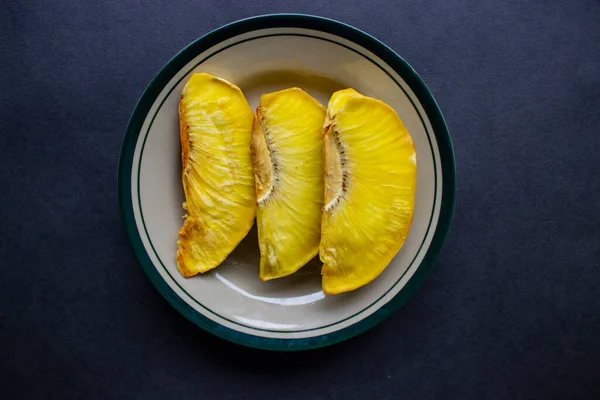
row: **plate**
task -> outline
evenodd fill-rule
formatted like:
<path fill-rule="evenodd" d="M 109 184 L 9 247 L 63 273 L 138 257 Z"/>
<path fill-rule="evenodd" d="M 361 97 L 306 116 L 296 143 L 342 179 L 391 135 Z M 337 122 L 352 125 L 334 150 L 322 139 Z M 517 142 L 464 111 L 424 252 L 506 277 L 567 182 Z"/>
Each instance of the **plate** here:
<path fill-rule="evenodd" d="M 133 111 L 122 145 L 119 166 L 119 199 L 124 226 L 135 255 L 150 281 L 174 308 L 200 327 L 224 339 L 250 347 L 274 350 L 300 350 L 326 346 L 348 339 L 374 326 L 405 302 L 422 282 L 438 256 L 448 231 L 453 212 L 455 192 L 455 164 L 450 137 L 442 115 L 430 91 L 409 64 L 383 43 L 363 32 L 343 23 L 315 16 L 285 14 L 260 16 L 234 22 L 209 33 L 189 45 L 171 59 L 150 83 Z M 185 279 L 178 272 L 175 261 L 177 235 L 183 221 L 180 145 L 177 107 L 183 86 L 192 73 L 201 71 L 227 79 L 241 88 L 254 110 L 261 94 L 294 86 L 302 88 L 325 105 L 334 90 L 351 87 L 362 93 L 382 100 L 394 108 L 413 137 L 418 159 L 416 200 L 412 226 L 404 246 L 384 272 L 370 284 L 356 291 L 334 296 L 325 296 L 321 290 L 320 265 L 318 258 L 292 276 L 263 283 L 258 279 L 259 253 L 255 227 L 222 265 L 207 274 Z"/>

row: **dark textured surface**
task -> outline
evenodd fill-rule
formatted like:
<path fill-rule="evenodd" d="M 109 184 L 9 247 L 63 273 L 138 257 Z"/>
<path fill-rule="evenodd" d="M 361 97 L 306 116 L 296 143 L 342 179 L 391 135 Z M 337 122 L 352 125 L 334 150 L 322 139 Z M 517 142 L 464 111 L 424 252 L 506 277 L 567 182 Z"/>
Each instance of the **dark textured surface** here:
<path fill-rule="evenodd" d="M 0 255 L 0 378 L 2 398 L 168 399 L 173 398 L 270 399 L 598 399 L 600 391 L 600 135 L 600 2 L 596 0 L 562 1 L 348 1 L 296 6 L 290 1 L 103 1 L 3 1 L 0 5 Z M 349 341 L 327 349 L 295 354 L 263 353 L 228 344 L 201 331 L 175 312 L 149 284 L 130 252 L 120 221 L 116 187 L 116 171 L 121 138 L 135 102 L 158 69 L 179 49 L 211 29 L 240 18 L 270 12 L 304 12 L 338 19 L 363 29 L 386 42 L 412 64 L 431 89 L 445 115 L 454 141 L 458 176 L 457 205 L 451 234 L 434 272 L 408 304 L 377 328 Z"/>

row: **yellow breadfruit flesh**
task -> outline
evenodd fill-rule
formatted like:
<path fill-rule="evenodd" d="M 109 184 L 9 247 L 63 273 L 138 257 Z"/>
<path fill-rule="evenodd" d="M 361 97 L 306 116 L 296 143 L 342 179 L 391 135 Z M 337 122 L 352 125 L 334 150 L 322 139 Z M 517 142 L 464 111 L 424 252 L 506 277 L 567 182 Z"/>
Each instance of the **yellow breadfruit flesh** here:
<path fill-rule="evenodd" d="M 226 80 L 204 73 L 196 73 L 186 82 L 179 105 L 182 166 L 182 179 L 185 198 L 184 208 L 187 212 L 179 237 L 176 258 L 178 269 L 183 276 L 188 277 L 211 270 L 221 264 L 247 234 L 253 225 L 256 208 L 253 169 L 250 147 L 254 115 L 240 89 Z"/>
<path fill-rule="evenodd" d="M 327 294 L 336 294 L 354 290 L 367 284 L 380 275 L 403 245 L 408 235 L 413 215 L 417 173 L 416 153 L 412 138 L 395 111 L 383 102 L 363 95 L 350 88 L 335 93 L 330 100 L 323 129 L 325 161 L 325 199 L 322 218 L 322 235 L 320 247 L 320 258 L 323 263 L 322 274 L 323 291 Z"/>
<path fill-rule="evenodd" d="M 258 237 L 261 256 L 260 265 L 260 278 L 265 281 L 286 276 L 295 272 L 319 253 L 321 215 L 324 197 L 322 128 L 325 117 L 325 108 L 307 93 L 297 88 L 291 88 L 262 96 L 256 114 L 252 144 L 258 209 L 257 214 Z"/>

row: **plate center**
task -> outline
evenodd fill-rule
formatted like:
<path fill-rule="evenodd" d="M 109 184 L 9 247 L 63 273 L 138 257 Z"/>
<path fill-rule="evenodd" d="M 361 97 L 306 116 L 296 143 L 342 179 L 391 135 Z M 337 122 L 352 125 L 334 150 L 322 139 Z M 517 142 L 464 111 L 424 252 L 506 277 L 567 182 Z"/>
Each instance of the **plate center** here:
<path fill-rule="evenodd" d="M 325 298 L 321 288 L 321 275 L 320 270 L 322 264 L 317 256 L 293 275 L 264 282 L 259 279 L 259 271 L 260 257 L 256 226 L 254 226 L 246 237 L 220 266 L 212 272 L 217 279 L 228 288 L 254 301 L 283 306 L 300 306 L 314 303 Z"/>

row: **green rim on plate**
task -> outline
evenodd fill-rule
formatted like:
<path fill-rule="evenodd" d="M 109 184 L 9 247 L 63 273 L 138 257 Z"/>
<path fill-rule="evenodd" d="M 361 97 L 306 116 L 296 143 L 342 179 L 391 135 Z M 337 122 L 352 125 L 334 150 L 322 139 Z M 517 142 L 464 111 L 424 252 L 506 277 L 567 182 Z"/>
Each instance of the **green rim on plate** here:
<path fill-rule="evenodd" d="M 135 255 L 149 279 L 161 294 L 181 313 L 198 326 L 228 341 L 255 348 L 274 350 L 303 350 L 327 346 L 350 338 L 373 327 L 406 302 L 421 284 L 437 259 L 449 230 L 455 202 L 455 167 L 453 150 L 448 130 L 440 110 L 427 87 L 410 65 L 388 47 L 368 34 L 343 23 L 320 17 L 295 14 L 278 14 L 254 17 L 231 23 L 209 33 L 187 46 L 170 60 L 150 83 L 139 100 L 130 119 L 121 149 L 118 174 L 119 200 L 124 227 Z M 332 34 L 355 43 L 376 55 L 401 76 L 420 102 L 431 124 L 439 150 L 442 173 L 442 195 L 440 212 L 434 235 L 426 254 L 413 276 L 393 299 L 369 316 L 346 328 L 319 336 L 293 339 L 269 338 L 239 332 L 216 323 L 195 310 L 176 294 L 162 278 L 146 252 L 134 219 L 133 202 L 131 187 L 134 150 L 139 137 L 142 125 L 157 97 L 172 77 L 200 53 L 223 41 L 247 32 L 264 29 L 283 27 L 303 28 Z"/>

